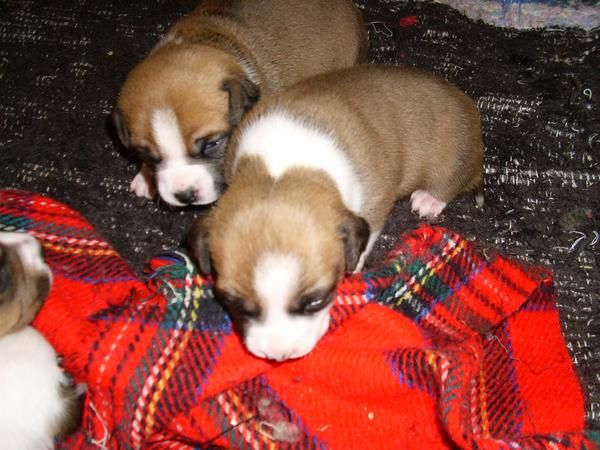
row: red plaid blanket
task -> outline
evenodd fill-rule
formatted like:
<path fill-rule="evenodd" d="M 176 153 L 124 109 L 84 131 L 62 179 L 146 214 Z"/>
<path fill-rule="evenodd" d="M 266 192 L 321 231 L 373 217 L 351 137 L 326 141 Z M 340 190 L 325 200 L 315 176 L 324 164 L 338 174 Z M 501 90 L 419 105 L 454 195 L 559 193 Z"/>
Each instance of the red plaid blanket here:
<path fill-rule="evenodd" d="M 57 444 L 60 448 L 155 449 L 225 448 L 442 449 L 586 449 L 594 447 L 584 436 L 584 399 L 560 330 L 551 276 L 542 270 L 528 270 L 498 255 L 482 252 L 456 234 L 441 228 L 423 226 L 407 234 L 381 270 L 348 276 L 339 287 L 329 331 L 311 354 L 298 360 L 276 363 L 254 358 L 245 351 L 221 308 L 213 300 L 210 280 L 199 276 L 185 253 L 176 250 L 151 260 L 147 283 L 138 279 L 127 265 L 78 213 L 46 197 L 15 191 L 0 191 L 0 230 L 21 229 L 40 239 L 56 279 L 50 297 L 34 323 L 64 357 L 64 366 L 89 387 L 81 429 L 70 438 Z"/>

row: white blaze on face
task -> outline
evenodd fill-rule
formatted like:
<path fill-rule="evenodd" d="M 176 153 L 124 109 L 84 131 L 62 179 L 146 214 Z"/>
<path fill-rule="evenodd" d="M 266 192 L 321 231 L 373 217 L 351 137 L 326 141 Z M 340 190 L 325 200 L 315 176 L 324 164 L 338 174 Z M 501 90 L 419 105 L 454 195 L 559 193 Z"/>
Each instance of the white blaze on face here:
<path fill-rule="evenodd" d="M 176 114 L 172 109 L 160 109 L 153 112 L 151 123 L 152 133 L 162 159 L 156 170 L 157 186 L 161 198 L 170 204 L 177 206 L 183 206 L 187 204 L 206 204 L 214 202 L 218 197 L 219 193 L 215 186 L 214 177 L 209 166 L 195 161 L 191 161 L 188 155 L 186 144 L 182 134 Z M 184 193 L 192 194 L 194 199 L 190 201 L 180 201 Z"/>
<path fill-rule="evenodd" d="M 267 252 L 259 258 L 255 267 L 253 276 L 254 288 L 260 300 L 262 309 L 262 317 L 257 320 L 253 319 L 249 320 L 246 330 L 245 344 L 249 351 L 257 356 L 280 361 L 303 356 L 310 352 L 328 328 L 329 322 L 329 307 L 311 315 L 304 316 L 291 314 L 288 310 L 290 303 L 297 294 L 304 268 L 294 256 L 286 254 Z"/>

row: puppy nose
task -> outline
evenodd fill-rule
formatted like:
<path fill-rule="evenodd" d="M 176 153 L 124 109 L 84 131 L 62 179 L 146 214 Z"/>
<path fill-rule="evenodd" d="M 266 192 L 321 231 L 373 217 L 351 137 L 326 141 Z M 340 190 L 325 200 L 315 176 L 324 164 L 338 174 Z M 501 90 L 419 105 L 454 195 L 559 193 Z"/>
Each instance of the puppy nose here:
<path fill-rule="evenodd" d="M 294 351 L 266 351 L 264 352 L 258 352 L 254 355 L 264 358 L 279 362 L 294 358 Z"/>
<path fill-rule="evenodd" d="M 265 343 L 264 345 L 251 345 L 246 347 L 256 356 L 280 362 L 285 360 L 292 359 L 302 356 L 307 353 L 292 346 L 282 346 L 274 344 L 269 344 Z"/>
<path fill-rule="evenodd" d="M 270 359 L 280 362 L 283 361 L 293 358 L 293 352 L 276 352 L 267 355 L 267 358 Z"/>
<path fill-rule="evenodd" d="M 184 204 L 189 204 L 193 203 L 196 199 L 196 191 L 193 189 L 187 189 L 189 190 L 182 191 L 175 193 L 174 197 L 180 202 Z"/>

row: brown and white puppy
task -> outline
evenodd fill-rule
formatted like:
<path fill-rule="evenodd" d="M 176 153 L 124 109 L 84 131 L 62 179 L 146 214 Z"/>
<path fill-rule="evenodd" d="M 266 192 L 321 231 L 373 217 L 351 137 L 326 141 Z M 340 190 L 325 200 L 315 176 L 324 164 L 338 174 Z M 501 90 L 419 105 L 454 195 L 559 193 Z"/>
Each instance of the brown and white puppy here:
<path fill-rule="evenodd" d="M 50 289 L 51 274 L 41 255 L 41 247 L 36 239 L 24 233 L 0 232 L 0 448 L 15 450 L 46 449 L 54 448 L 54 438 L 63 435 L 72 430 L 77 423 L 80 405 L 76 398 L 80 393 L 79 388 L 75 388 L 58 364 L 56 352 L 41 334 L 29 325 L 45 300 Z"/>
<path fill-rule="evenodd" d="M 328 328 L 330 308 L 336 287 L 345 272 L 361 269 L 395 201 L 410 194 L 413 208 L 420 216 L 434 217 L 441 213 L 447 203 L 464 191 L 477 190 L 482 204 L 482 170 L 484 145 L 481 136 L 479 114 L 473 101 L 445 80 L 413 69 L 381 66 L 358 66 L 303 81 L 257 105 L 246 117 L 234 133 L 226 161 L 226 172 L 231 185 L 204 221 L 196 223 L 189 236 L 202 270 L 209 271 L 211 262 L 216 274 L 216 291 L 228 307 L 249 351 L 258 356 L 276 360 L 301 357 L 309 352 Z"/>
<path fill-rule="evenodd" d="M 258 99 L 306 77 L 349 66 L 364 60 L 367 47 L 366 34 L 360 12 L 349 0 L 224 0 L 220 1 L 203 1 L 197 9 L 174 25 L 166 36 L 145 59 L 133 69 L 122 87 L 115 112 L 112 117 L 122 143 L 137 152 L 144 163 L 130 187 L 138 196 L 153 198 L 157 190 L 163 200 L 174 206 L 209 204 L 216 200 L 223 190 L 222 160 L 230 133 L 242 116 Z"/>

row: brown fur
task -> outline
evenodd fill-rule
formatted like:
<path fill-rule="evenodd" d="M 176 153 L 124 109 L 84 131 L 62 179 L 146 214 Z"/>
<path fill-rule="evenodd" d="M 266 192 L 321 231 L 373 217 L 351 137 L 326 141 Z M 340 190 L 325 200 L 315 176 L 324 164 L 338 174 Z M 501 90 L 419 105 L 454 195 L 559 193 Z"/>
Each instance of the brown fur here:
<path fill-rule="evenodd" d="M 305 80 L 260 103 L 247 115 L 234 134 L 225 163 L 226 173 L 230 186 L 203 224 L 199 240 L 208 239 L 200 251 L 209 250 L 217 275 L 217 286 L 250 303 L 258 302 L 252 287 L 252 269 L 263 251 L 272 250 L 295 254 L 304 266 L 302 286 L 307 290 L 322 278 L 333 284 L 351 267 L 344 267 L 344 228 L 351 222 L 356 234 L 363 235 L 361 251 L 364 247 L 364 227 L 357 225 L 356 217 L 346 209 L 334 184 L 325 173 L 311 169 L 291 169 L 276 181 L 270 177 L 258 156 L 241 156 L 232 174 L 239 139 L 248 124 L 273 111 L 280 111 L 333 136 L 353 164 L 364 190 L 363 208 L 357 214 L 367 220 L 371 231 L 380 231 L 394 202 L 418 189 L 425 189 L 447 203 L 462 192 L 482 188 L 483 147 L 478 110 L 472 100 L 454 86 L 444 80 L 416 70 L 378 66 L 359 66 Z"/>
<path fill-rule="evenodd" d="M 359 214 L 368 221 L 373 231 L 381 229 L 395 201 L 409 195 L 417 189 L 425 189 L 442 201 L 448 202 L 460 194 L 472 190 L 481 191 L 483 187 L 483 158 L 484 146 L 481 135 L 479 112 L 473 101 L 456 87 L 443 79 L 416 69 L 373 65 L 363 65 L 310 78 L 294 85 L 285 91 L 260 104 L 248 114 L 234 135 L 225 162 L 225 177 L 233 186 L 241 176 L 231 174 L 238 138 L 243 133 L 245 125 L 273 110 L 283 110 L 289 115 L 333 135 L 352 162 L 365 189 L 364 208 Z"/>
<path fill-rule="evenodd" d="M 50 279 L 46 272 L 33 271 L 24 267 L 18 253 L 15 249 L 0 243 L 0 269 L 3 273 L 2 277 L 3 281 L 0 287 L 0 337 L 19 330 L 30 324 L 41 307 L 48 294 L 50 286 Z"/>
<path fill-rule="evenodd" d="M 348 0 L 225 0 L 221 1 L 205 1 L 193 12 L 175 24 L 163 42 L 143 61 L 132 70 L 123 86 L 119 96 L 117 108 L 122 117 L 116 119 L 121 139 L 127 147 L 142 148 L 159 157 L 150 131 L 151 115 L 155 109 L 169 106 L 175 110 L 187 148 L 192 149 L 194 141 L 203 136 L 228 133 L 257 96 L 251 97 L 241 110 L 232 112 L 231 92 L 224 88 L 224 83 L 232 81 L 257 84 L 263 97 L 306 77 L 363 61 L 366 55 L 366 35 L 359 10 Z M 250 67 L 254 80 L 247 80 L 242 66 Z"/>
<path fill-rule="evenodd" d="M 285 248 L 295 255 L 305 267 L 304 277 L 301 281 L 299 295 L 316 285 L 333 288 L 344 273 L 344 231 L 340 226 L 348 214 L 332 182 L 313 171 L 298 169 L 292 170 L 276 182 L 270 177 L 261 161 L 255 158 L 248 158 L 241 162 L 239 169 L 239 181 L 226 191 L 222 199 L 202 224 L 210 231 L 207 242 L 217 275 L 217 288 L 241 298 L 250 306 L 261 303 L 252 289 L 252 272 L 257 256 L 268 250 Z M 265 235 L 266 229 L 286 230 Z"/>

